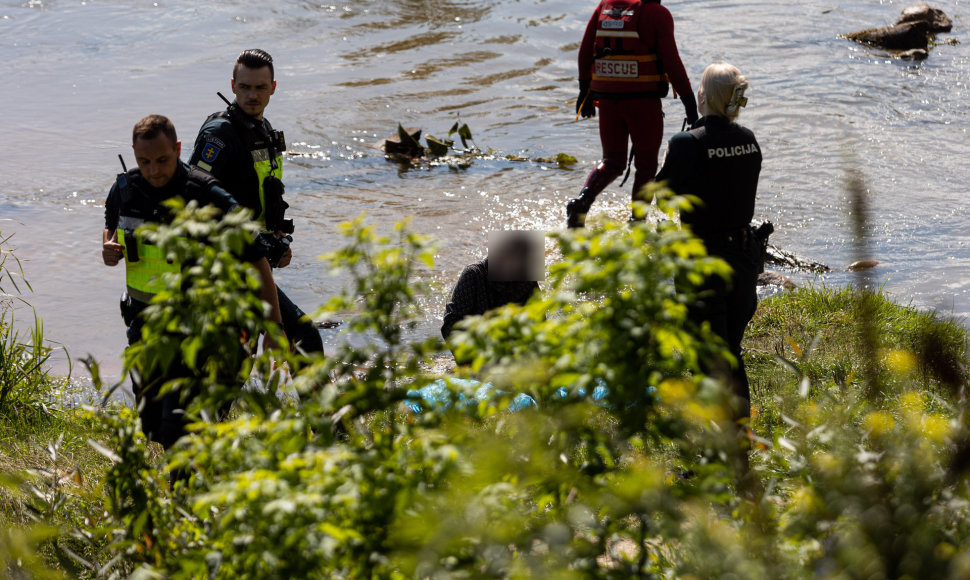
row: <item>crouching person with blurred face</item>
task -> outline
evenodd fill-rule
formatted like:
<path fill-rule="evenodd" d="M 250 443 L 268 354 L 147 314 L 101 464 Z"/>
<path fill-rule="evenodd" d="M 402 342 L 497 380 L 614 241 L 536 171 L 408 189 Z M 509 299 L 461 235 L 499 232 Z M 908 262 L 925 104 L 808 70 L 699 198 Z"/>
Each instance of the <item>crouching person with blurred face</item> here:
<path fill-rule="evenodd" d="M 142 339 L 143 312 L 155 296 L 165 288 L 164 273 L 180 271 L 180 265 L 169 261 L 159 248 L 141 237 L 137 231 L 140 226 L 152 223 L 169 223 L 172 218 L 164 201 L 179 197 L 185 202 L 195 201 L 201 206 L 214 206 L 224 214 L 239 207 L 232 196 L 212 177 L 193 169 L 180 160 L 181 145 L 171 120 L 159 115 L 151 115 L 140 120 L 133 129 L 132 140 L 137 168 L 118 175 L 105 204 L 105 223 L 102 255 L 104 264 L 113 267 L 125 261 L 126 291 L 122 297 L 121 308 L 129 346 Z M 181 367 L 177 360 L 167 373 L 146 372 L 142 369 L 132 369 L 132 381 L 143 429 L 147 437 L 168 449 L 185 433 L 185 397 L 176 392 L 160 395 L 160 389 L 171 378 L 179 375 Z M 279 323 L 281 319 L 271 268 L 257 245 L 253 244 L 239 257 L 254 264 L 259 274 L 261 286 L 260 296 L 270 307 L 270 318 Z"/>
<path fill-rule="evenodd" d="M 470 316 L 483 315 L 489 311 L 510 304 L 524 305 L 539 289 L 538 281 L 544 279 L 544 237 L 540 232 L 518 231 L 490 232 L 488 254 L 486 260 L 466 266 L 453 290 L 445 311 L 441 332 L 444 339 L 448 340 L 459 322 Z M 456 361 L 461 365 L 471 361 Z"/>

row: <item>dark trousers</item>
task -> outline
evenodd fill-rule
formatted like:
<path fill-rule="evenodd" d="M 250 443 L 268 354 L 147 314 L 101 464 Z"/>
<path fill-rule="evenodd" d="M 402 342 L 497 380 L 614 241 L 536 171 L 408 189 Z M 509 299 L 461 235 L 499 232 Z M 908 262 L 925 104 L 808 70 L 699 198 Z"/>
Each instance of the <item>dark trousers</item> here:
<path fill-rule="evenodd" d="M 284 330 L 290 343 L 307 354 L 318 353 L 323 353 L 324 349 L 320 334 L 312 320 L 277 286 L 277 292 Z"/>
<path fill-rule="evenodd" d="M 149 440 L 158 442 L 167 450 L 180 438 L 186 434 L 187 419 L 183 410 L 196 393 L 172 392 L 160 395 L 161 387 L 172 378 L 192 376 L 192 372 L 176 357 L 165 372 L 157 370 L 147 372 L 143 369 L 133 369 L 131 378 L 143 431 Z M 277 287 L 284 329 L 290 340 L 306 353 L 323 352 L 322 338 L 310 318 Z M 122 316 L 127 327 L 127 339 L 130 346 L 141 340 L 144 321 L 142 313 L 148 305 L 126 296 L 121 303 Z M 219 410 L 220 415 L 228 414 L 229 408 Z"/>
<path fill-rule="evenodd" d="M 709 279 L 702 289 L 702 297 L 689 311 L 690 319 L 697 323 L 708 322 L 713 332 L 724 340 L 729 350 L 737 360 L 737 366 L 728 373 L 733 393 L 737 397 L 735 413 L 737 419 L 750 418 L 750 387 L 745 368 L 741 345 L 746 327 L 757 309 L 757 279 L 761 266 L 760 249 L 751 232 L 745 229 L 743 233 L 735 234 L 729 241 L 726 237 L 705 241 L 709 255 L 721 258 L 731 266 L 733 273 L 729 282 L 717 276 Z M 706 370 L 710 374 L 717 374 L 724 371 L 713 365 Z"/>
<path fill-rule="evenodd" d="M 166 451 L 186 434 L 189 422 L 185 414 L 185 409 L 192 400 L 200 394 L 196 387 L 187 390 L 173 391 L 161 394 L 162 387 L 169 381 L 179 378 L 186 378 L 198 380 L 199 374 L 185 365 L 180 357 L 175 356 L 166 369 L 154 369 L 134 368 L 131 372 L 132 384 L 143 432 L 148 440 L 158 442 Z M 123 318 L 127 326 L 127 336 L 129 347 L 141 341 L 144 322 L 143 310 L 149 305 L 129 297 L 122 299 L 121 307 Z M 221 419 L 227 416 L 231 409 L 231 402 L 223 405 L 213 415 Z M 231 384 L 238 378 L 234 376 L 225 376 L 220 379 L 225 384 Z M 244 348 L 244 343 L 240 341 L 240 348 Z"/>
<path fill-rule="evenodd" d="M 626 168 L 628 161 L 628 147 L 631 140 L 634 154 L 634 165 L 636 172 L 633 185 L 634 197 L 643 186 L 654 178 L 657 172 L 658 157 L 663 137 L 663 113 L 661 99 L 651 98 L 618 100 L 602 99 L 599 103 L 599 122 L 600 136 L 603 149 L 603 163 L 612 170 L 622 172 Z"/>
<path fill-rule="evenodd" d="M 155 371 L 147 372 L 143 369 L 133 369 L 131 375 L 134 393 L 143 431 L 149 440 L 158 442 L 166 450 L 173 446 L 177 440 L 186 434 L 186 421 L 184 411 L 186 404 L 192 397 L 191 393 L 170 392 L 163 395 L 159 395 L 162 385 L 172 378 L 187 375 L 188 370 L 177 357 L 166 372 Z M 123 318 L 127 326 L 127 338 L 129 347 L 140 341 L 144 320 L 142 314 L 147 304 L 127 297 L 122 299 L 121 307 Z"/>
<path fill-rule="evenodd" d="M 757 309 L 757 279 L 763 264 L 762 249 L 751 228 L 744 228 L 729 235 L 703 236 L 709 255 L 719 257 L 729 264 L 733 271 L 729 281 L 716 277 L 709 279 L 704 285 L 702 297 L 689 311 L 690 318 L 697 323 L 708 322 L 715 333 L 723 339 L 737 362 L 737 366 L 728 370 L 719 362 L 707 364 L 704 370 L 708 375 L 724 377 L 729 383 L 734 396 L 731 406 L 733 417 L 739 427 L 737 453 L 733 460 L 738 489 L 743 494 L 750 497 L 757 497 L 760 487 L 756 476 L 750 471 L 749 464 L 750 441 L 747 424 L 751 418 L 750 387 L 744 363 L 741 345 L 746 327 Z"/>

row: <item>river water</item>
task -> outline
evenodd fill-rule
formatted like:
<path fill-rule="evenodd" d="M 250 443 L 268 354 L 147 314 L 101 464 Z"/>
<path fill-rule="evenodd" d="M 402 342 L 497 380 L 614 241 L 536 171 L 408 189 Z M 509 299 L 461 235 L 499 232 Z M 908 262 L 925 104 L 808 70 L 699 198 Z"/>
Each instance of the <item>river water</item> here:
<path fill-rule="evenodd" d="M 308 311 L 323 303 L 347 281 L 331 275 L 316 257 L 341 243 L 335 226 L 364 212 L 385 224 L 411 215 L 415 229 L 437 236 L 442 245 L 434 278 L 443 289 L 425 299 L 429 316 L 420 333 L 436 333 L 448 288 L 464 265 L 481 257 L 489 229 L 562 227 L 564 202 L 576 193 L 600 153 L 595 121 L 574 121 L 576 50 L 594 2 L 574 0 L 384 0 L 335 4 L 292 0 L 259 3 L 234 1 L 0 0 L 0 100 L 4 113 L 0 163 L 0 230 L 10 235 L 36 292 L 29 298 L 44 318 L 47 337 L 64 345 L 75 359 L 92 353 L 110 376 L 118 377 L 125 336 L 117 305 L 124 272 L 100 264 L 103 200 L 118 171 L 119 152 L 131 162 L 130 126 L 147 113 L 162 113 L 173 119 L 183 140 L 186 159 L 202 119 L 222 106 L 215 91 L 227 92 L 233 59 L 244 48 L 263 47 L 276 57 L 279 87 L 266 114 L 293 145 L 286 166 L 287 193 L 298 228 L 293 265 L 277 274 L 281 286 Z M 891 22 L 906 4 L 875 0 L 803 1 L 670 0 L 682 56 L 695 85 L 706 64 L 723 58 L 741 67 L 754 85 L 742 121 L 757 133 L 766 155 L 756 216 L 776 222 L 775 244 L 841 270 L 853 260 L 842 180 L 846 166 L 861 168 L 871 188 L 873 208 L 872 255 L 883 262 L 873 274 L 898 299 L 962 316 L 970 314 L 970 237 L 967 157 L 970 56 L 969 44 L 938 45 L 925 63 L 906 63 L 838 38 L 838 34 Z M 371 146 L 402 123 L 442 135 L 461 114 L 481 148 L 534 157 L 566 152 L 580 159 L 574 170 L 501 160 L 477 161 L 468 169 L 441 167 L 402 171 Z M 625 219 L 627 194 L 614 184 L 593 209 Z M 967 40 L 967 1 L 936 1 L 955 21 L 953 38 Z M 680 127 L 684 112 L 678 101 L 667 100 L 667 138 Z M 817 280 L 799 276 L 801 282 L 849 284 L 850 275 L 837 271 Z"/>

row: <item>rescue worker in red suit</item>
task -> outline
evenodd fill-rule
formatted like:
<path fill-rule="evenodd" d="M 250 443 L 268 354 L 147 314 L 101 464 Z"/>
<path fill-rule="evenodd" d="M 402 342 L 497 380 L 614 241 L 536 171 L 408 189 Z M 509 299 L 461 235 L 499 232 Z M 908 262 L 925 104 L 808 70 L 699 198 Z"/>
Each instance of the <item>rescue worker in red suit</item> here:
<path fill-rule="evenodd" d="M 635 201 L 641 188 L 656 175 L 659 152 L 663 136 L 663 113 L 661 99 L 667 96 L 671 84 L 684 105 L 689 123 L 693 124 L 698 118 L 696 99 L 676 45 L 672 14 L 657 0 L 603 0 L 590 19 L 578 54 L 580 92 L 577 102 L 577 113 L 584 118 L 595 117 L 598 105 L 603 158 L 589 176 L 579 197 L 567 204 L 567 222 L 569 227 L 584 227 L 586 215 L 597 196 L 627 168 L 628 141 L 632 140 L 635 169 L 632 197 Z"/>

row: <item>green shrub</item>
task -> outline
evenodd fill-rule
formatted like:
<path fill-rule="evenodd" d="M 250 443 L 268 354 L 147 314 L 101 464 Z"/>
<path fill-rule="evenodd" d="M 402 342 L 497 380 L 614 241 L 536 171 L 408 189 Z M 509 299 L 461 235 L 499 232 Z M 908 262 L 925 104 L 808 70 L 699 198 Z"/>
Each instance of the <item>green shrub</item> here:
<path fill-rule="evenodd" d="M 725 355 L 709 333 L 686 324 L 687 285 L 726 271 L 722 263 L 704 257 L 702 245 L 671 225 L 626 229 L 615 226 L 587 237 L 563 237 L 558 241 L 569 266 L 554 268 L 548 293 L 520 309 L 508 308 L 473 325 L 456 348 L 474 350 L 483 376 L 508 393 L 529 392 L 540 402 L 540 410 L 510 417 L 501 411 L 503 400 L 409 417 L 402 414 L 404 392 L 432 380 L 424 370 L 441 345 L 435 339 L 412 344 L 403 340 L 419 313 L 414 299 L 424 288 L 415 278 L 434 253 L 427 240 L 398 225 L 394 238 L 382 237 L 360 220 L 343 229 L 350 244 L 327 259 L 352 275 L 352 287 L 327 308 L 349 315 L 348 332 L 372 338 L 363 348 L 348 340 L 333 354 L 298 372 L 294 384 L 300 400 L 291 405 L 245 393 L 237 417 L 224 423 L 198 422 L 170 457 L 168 470 L 193 474 L 189 486 L 171 498 L 144 491 L 160 489 L 144 453 L 122 454 L 107 478 L 116 545 L 133 563 L 170 575 L 262 576 L 382 577 L 444 570 L 477 574 L 486 569 L 500 575 L 517 569 L 584 570 L 657 567 L 644 545 L 667 525 L 648 512 L 670 499 L 663 463 L 649 458 L 650 447 L 683 435 L 692 423 L 719 417 L 721 391 L 697 374 L 700 357 Z M 160 297 L 147 317 L 146 346 L 130 352 L 129 361 L 185 355 L 186 339 L 207 332 L 211 312 L 226 313 L 215 327 L 238 328 L 251 319 L 245 293 L 253 291 L 237 277 L 222 283 L 208 272 L 238 272 L 230 255 L 231 237 L 209 234 L 201 256 L 178 253 L 192 267 L 170 281 L 171 295 Z M 169 230 L 161 227 L 155 237 L 162 247 L 188 251 L 185 232 L 224 231 L 190 207 Z M 192 385 L 204 391 L 188 411 L 196 416 L 233 387 L 208 365 L 223 363 L 199 357 L 196 370 L 211 369 Z M 611 410 L 592 406 L 590 394 L 601 380 L 609 384 Z M 627 539 L 638 547 L 630 563 L 609 554 Z M 112 424 L 114 438 L 104 448 L 131 447 L 128 431 Z M 664 411 L 655 393 L 679 404 L 695 394 L 687 414 L 675 405 Z M 644 476 L 654 482 L 650 500 L 640 497 L 637 481 Z M 172 522 L 171 501 L 186 513 L 181 528 Z M 193 328 L 181 341 L 163 338 L 173 329 Z M 480 504 L 478 520 L 466 521 L 466 508 Z M 206 293 L 193 305 L 192 293 L 214 286 L 220 291 Z M 490 527 L 502 519 L 508 523 L 497 535 Z M 454 525 L 470 538 L 446 532 Z M 433 512 L 445 529 L 430 525 Z M 564 397 L 554 395 L 561 386 L 571 391 Z"/>
<path fill-rule="evenodd" d="M 326 309 L 347 319 L 345 341 L 326 358 L 300 359 L 274 355 L 292 368 L 297 400 L 276 398 L 271 355 L 237 358 L 239 333 L 279 332 L 262 320 L 249 268 L 234 261 L 232 249 L 243 237 L 242 221 L 219 224 L 190 206 L 170 228 L 157 228 L 157 241 L 193 266 L 169 280 L 172 292 L 152 307 L 146 335 L 157 339 L 130 353 L 129 363 L 183 357 L 192 371 L 169 386 L 200 391 L 189 408 L 193 431 L 158 463 L 146 446 L 132 411 L 92 410 L 106 436 L 95 446 L 112 464 L 104 479 L 103 513 L 77 529 L 90 545 L 90 573 L 168 577 L 447 578 L 964 578 L 970 571 L 967 473 L 970 444 L 964 397 L 967 334 L 954 322 L 895 305 L 878 294 L 806 289 L 765 302 L 752 326 L 748 361 L 753 380 L 752 464 L 761 492 L 745 498 L 736 489 L 737 432 L 722 385 L 699 373 L 703 360 L 730 358 L 707 328 L 690 325 L 685 310 L 703 277 L 727 273 L 723 262 L 705 257 L 701 244 L 671 222 L 618 225 L 554 236 L 564 260 L 552 268 L 546 288 L 525 306 L 509 306 L 466 323 L 451 346 L 473 365 L 454 374 L 492 382 L 493 398 L 479 401 L 461 380 L 444 380 L 454 403 L 413 415 L 402 404 L 408 390 L 432 383 L 431 358 L 443 344 L 406 338 L 420 314 L 416 303 L 434 248 L 401 224 L 387 237 L 358 220 L 343 227 L 348 246 L 326 257 L 332 266 L 350 273 L 351 286 Z M 228 420 L 216 423 L 206 411 L 234 398 L 237 406 Z M 513 414 L 506 406 L 520 393 L 528 393 L 538 405 Z M 238 386 L 253 373 L 269 388 L 241 391 Z M 189 233 L 209 238 L 206 246 L 182 243 Z M 866 300 L 867 317 L 854 316 Z M 865 332 L 875 341 L 854 340 Z"/>

